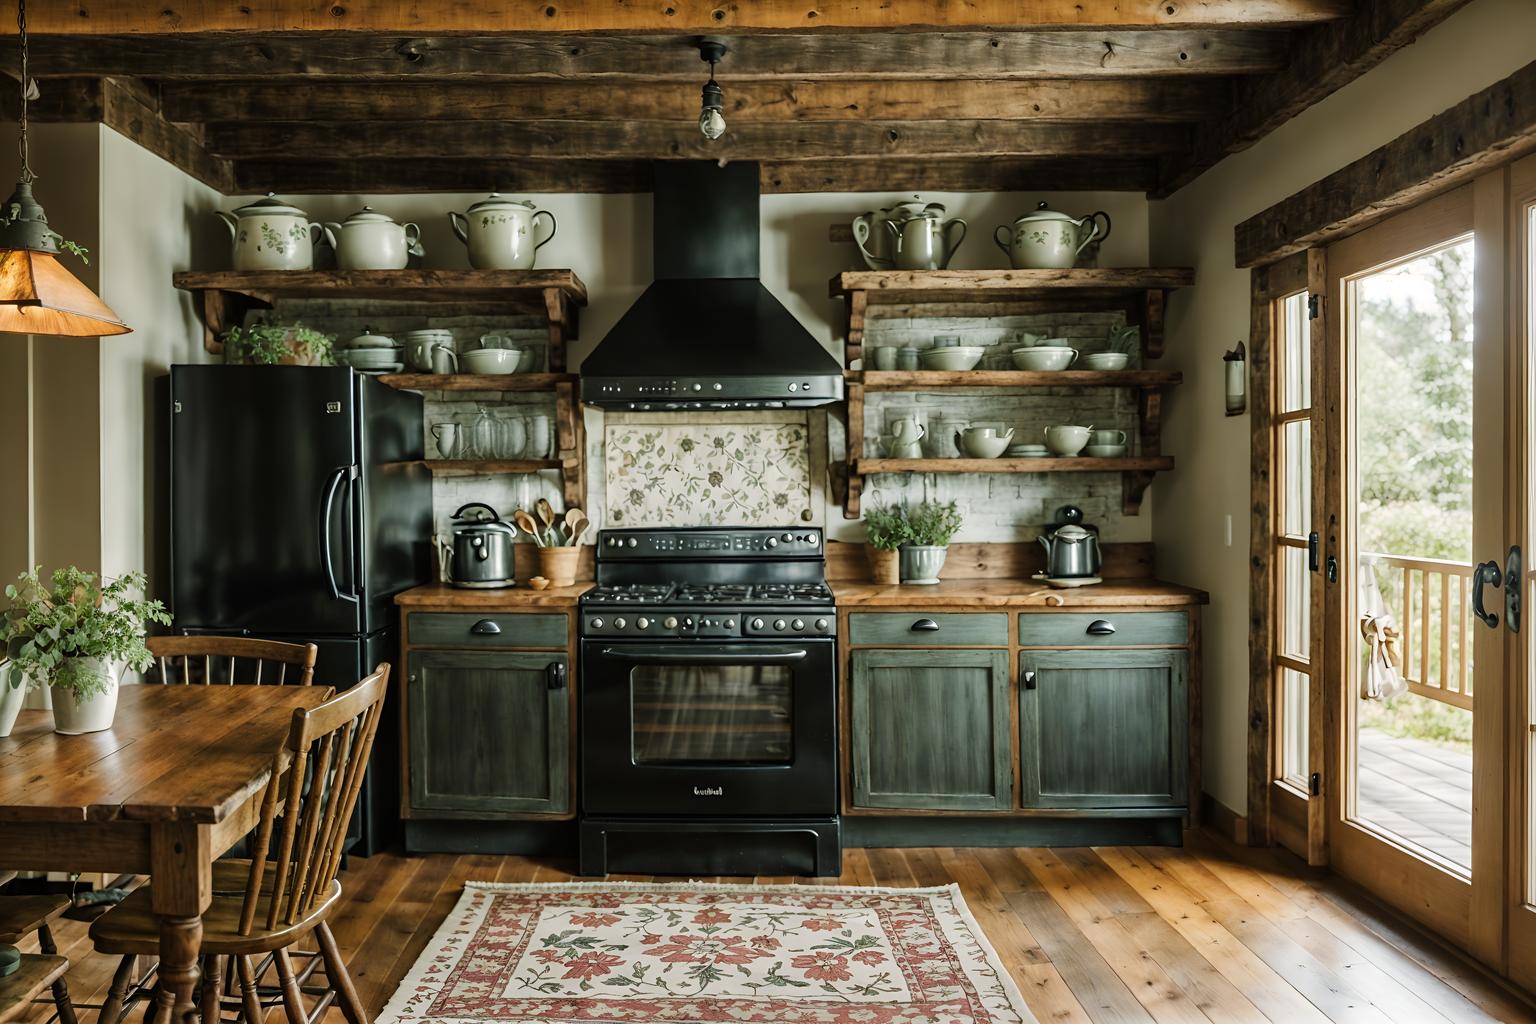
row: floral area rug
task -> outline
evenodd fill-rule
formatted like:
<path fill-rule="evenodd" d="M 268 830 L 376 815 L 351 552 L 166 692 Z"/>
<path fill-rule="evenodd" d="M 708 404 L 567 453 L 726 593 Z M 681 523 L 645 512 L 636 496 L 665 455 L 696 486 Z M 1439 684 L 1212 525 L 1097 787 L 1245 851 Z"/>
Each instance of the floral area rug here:
<path fill-rule="evenodd" d="M 764 1022 L 768 1024 L 1021 1024 L 1035 1020 L 963 901 L 958 887 L 904 888 L 617 883 L 501 884 L 471 882 L 375 1024 L 472 1024 L 510 1021 L 555 1024 Z"/>

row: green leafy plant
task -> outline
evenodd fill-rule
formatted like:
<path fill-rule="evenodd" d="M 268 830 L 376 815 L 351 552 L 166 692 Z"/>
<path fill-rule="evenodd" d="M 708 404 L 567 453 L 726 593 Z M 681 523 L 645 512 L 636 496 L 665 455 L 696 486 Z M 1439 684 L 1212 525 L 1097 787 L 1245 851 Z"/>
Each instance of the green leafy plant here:
<path fill-rule="evenodd" d="M 907 538 L 901 543 L 905 546 L 947 546 L 953 536 L 961 527 L 963 520 L 955 501 L 944 503 L 927 501 L 902 507 L 907 528 Z"/>
<path fill-rule="evenodd" d="M 244 327 L 235 326 L 223 335 L 227 361 L 264 365 L 276 365 L 290 358 L 305 360 L 314 365 L 333 365 L 335 336 L 305 326 L 298 321 L 288 324 L 260 321 Z"/>
<path fill-rule="evenodd" d="M 41 566 L 21 575 L 3 591 L 9 604 L 0 615 L 0 637 L 9 660 L 7 686 L 22 686 L 19 676 L 31 677 L 35 685 L 45 684 L 69 690 L 81 702 L 107 691 L 107 681 L 85 660 L 96 658 L 125 663 L 139 672 L 151 666 L 153 659 L 144 642 L 148 622 L 167 624 L 172 620 L 161 602 L 142 597 L 148 582 L 143 573 L 131 572 L 101 584 L 98 575 L 71 566 L 54 572 L 46 584 L 41 578 Z"/>
<path fill-rule="evenodd" d="M 873 507 L 866 511 L 865 516 L 868 543 L 878 550 L 897 550 L 906 540 L 909 532 L 905 505 Z"/>

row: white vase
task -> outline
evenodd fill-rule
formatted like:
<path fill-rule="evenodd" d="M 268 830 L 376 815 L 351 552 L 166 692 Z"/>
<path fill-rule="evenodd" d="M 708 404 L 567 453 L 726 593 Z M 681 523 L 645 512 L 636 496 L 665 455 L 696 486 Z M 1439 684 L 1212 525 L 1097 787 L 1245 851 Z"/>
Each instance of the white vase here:
<path fill-rule="evenodd" d="M 902 583 L 928 585 L 940 583 L 939 573 L 947 556 L 947 546 L 905 545 L 900 548 L 900 574 Z"/>
<path fill-rule="evenodd" d="M 25 703 L 26 693 L 25 682 L 21 687 L 13 688 L 6 683 L 4 666 L 0 664 L 0 739 L 9 736 L 19 713 Z"/>
<path fill-rule="evenodd" d="M 107 730 L 112 727 L 117 702 L 120 670 L 116 665 L 102 658 L 81 659 L 90 669 L 103 677 L 107 684 L 107 690 L 84 701 L 78 701 L 72 692 L 62 687 L 51 688 L 56 733 L 64 735 L 76 735 Z"/>

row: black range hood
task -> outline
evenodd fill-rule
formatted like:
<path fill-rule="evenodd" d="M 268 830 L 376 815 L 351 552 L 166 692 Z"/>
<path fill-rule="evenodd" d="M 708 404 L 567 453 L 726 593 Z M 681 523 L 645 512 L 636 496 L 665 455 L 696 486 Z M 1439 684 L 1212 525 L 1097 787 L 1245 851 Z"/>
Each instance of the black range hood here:
<path fill-rule="evenodd" d="M 581 365 L 581 399 L 591 405 L 628 410 L 676 411 L 706 408 L 758 409 L 817 406 L 841 400 L 843 393 L 842 367 L 759 281 L 759 165 L 755 162 L 665 161 L 654 164 L 654 281 Z"/>

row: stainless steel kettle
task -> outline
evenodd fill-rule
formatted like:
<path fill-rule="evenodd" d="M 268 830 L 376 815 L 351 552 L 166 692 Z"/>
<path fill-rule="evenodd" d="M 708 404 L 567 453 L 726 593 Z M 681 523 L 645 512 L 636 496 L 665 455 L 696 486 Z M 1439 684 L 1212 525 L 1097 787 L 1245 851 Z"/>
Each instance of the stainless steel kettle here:
<path fill-rule="evenodd" d="M 513 586 L 514 580 L 514 527 L 501 520 L 494 508 L 482 502 L 470 502 L 453 512 L 452 551 L 447 582 L 452 586 L 466 588 L 496 588 Z"/>
<path fill-rule="evenodd" d="M 1063 506 L 1058 512 L 1058 524 L 1037 539 L 1046 552 L 1045 574 L 1052 579 L 1096 577 L 1103 566 L 1096 529 L 1082 525 L 1082 510 L 1074 506 Z"/>

